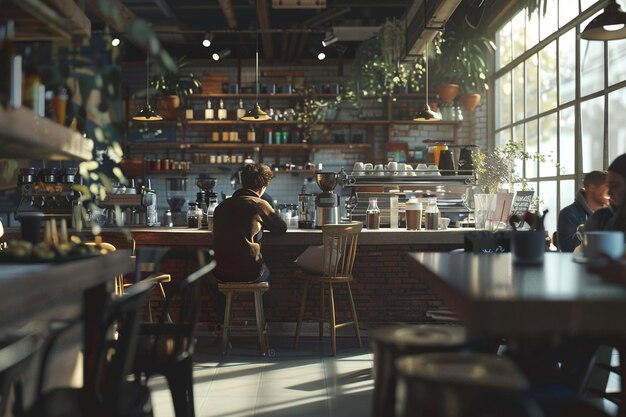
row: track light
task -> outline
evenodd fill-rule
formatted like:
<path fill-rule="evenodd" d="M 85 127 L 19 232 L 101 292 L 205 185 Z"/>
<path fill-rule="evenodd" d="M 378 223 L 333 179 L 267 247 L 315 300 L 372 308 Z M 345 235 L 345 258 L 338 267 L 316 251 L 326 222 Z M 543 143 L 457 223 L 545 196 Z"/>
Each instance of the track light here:
<path fill-rule="evenodd" d="M 588 40 L 614 40 L 626 38 L 626 13 L 622 11 L 619 5 L 614 0 L 605 7 L 604 11 L 592 20 L 581 33 L 581 38 Z"/>
<path fill-rule="evenodd" d="M 231 54 L 231 50 L 229 49 L 225 49 L 219 52 L 216 52 L 212 54 L 212 57 L 214 61 L 219 61 L 219 60 L 228 56 Z"/>
<path fill-rule="evenodd" d="M 325 59 L 326 58 L 326 54 L 324 51 L 319 49 L 315 47 L 311 47 L 309 50 L 312 55 L 317 57 L 317 59 L 321 61 Z"/>
<path fill-rule="evenodd" d="M 119 37 L 118 36 L 114 36 L 111 41 L 111 45 L 114 47 L 116 47 L 120 45 L 121 41 Z"/>
<path fill-rule="evenodd" d="M 202 44 L 205 48 L 207 48 L 211 46 L 213 37 L 212 33 L 209 33 L 205 34 Z"/>
<path fill-rule="evenodd" d="M 328 32 L 326 35 L 326 37 L 322 40 L 322 44 L 325 48 L 326 47 L 338 41 L 339 40 L 332 32 Z"/>

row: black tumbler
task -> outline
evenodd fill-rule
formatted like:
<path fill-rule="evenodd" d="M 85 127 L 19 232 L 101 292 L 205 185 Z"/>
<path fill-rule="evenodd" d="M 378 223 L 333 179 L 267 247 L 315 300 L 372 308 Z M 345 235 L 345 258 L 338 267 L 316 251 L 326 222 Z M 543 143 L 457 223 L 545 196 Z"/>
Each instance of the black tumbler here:
<path fill-rule="evenodd" d="M 41 228 L 43 217 L 43 213 L 39 212 L 33 212 L 29 213 L 25 213 L 20 217 L 21 231 L 21 239 L 30 242 L 34 245 L 41 241 Z"/>
<path fill-rule="evenodd" d="M 453 155 L 451 150 L 441 150 L 440 152 L 439 163 L 438 167 L 440 171 L 441 175 L 456 175 Z"/>
<path fill-rule="evenodd" d="M 475 168 L 473 163 L 472 150 L 471 148 L 462 148 L 460 151 L 458 166 L 458 175 L 472 175 Z"/>

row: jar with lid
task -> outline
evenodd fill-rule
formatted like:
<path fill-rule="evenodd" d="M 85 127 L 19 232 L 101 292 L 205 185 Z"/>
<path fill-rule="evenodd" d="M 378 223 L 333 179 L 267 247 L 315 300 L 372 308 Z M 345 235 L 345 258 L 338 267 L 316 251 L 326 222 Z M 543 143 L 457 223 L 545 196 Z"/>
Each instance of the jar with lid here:
<path fill-rule="evenodd" d="M 380 210 L 377 204 L 377 198 L 370 197 L 368 206 L 366 212 L 366 227 L 369 229 L 380 229 Z"/>
<path fill-rule="evenodd" d="M 425 211 L 425 225 L 427 230 L 438 230 L 439 224 L 439 210 L 437 204 L 437 197 L 433 198 L 428 198 L 427 205 Z"/>
<path fill-rule="evenodd" d="M 198 208 L 197 203 L 190 202 L 188 206 L 187 219 L 187 224 L 189 228 L 198 228 Z"/>

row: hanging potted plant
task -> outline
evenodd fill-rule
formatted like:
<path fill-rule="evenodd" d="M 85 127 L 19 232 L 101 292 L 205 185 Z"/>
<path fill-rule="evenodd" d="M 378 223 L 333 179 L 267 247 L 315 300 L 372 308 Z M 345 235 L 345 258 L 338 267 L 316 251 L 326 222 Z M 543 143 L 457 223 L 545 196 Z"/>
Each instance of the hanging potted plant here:
<path fill-rule="evenodd" d="M 176 119 L 178 115 L 178 110 L 185 102 L 185 97 L 201 90 L 201 80 L 191 72 L 185 70 L 188 64 L 184 56 L 176 62 L 176 71 L 161 74 L 152 79 L 151 85 L 157 93 L 157 108 L 160 115 L 165 119 Z"/>
<path fill-rule="evenodd" d="M 456 97 L 456 93 L 461 94 L 459 100 L 467 110 L 474 110 L 480 101 L 480 93 L 488 89 L 487 81 L 488 71 L 488 57 L 495 49 L 495 44 L 485 37 L 480 29 L 474 29 L 467 24 L 464 19 L 453 16 L 440 38 L 439 46 L 440 54 L 433 58 L 433 79 L 438 87 L 437 92 L 443 101 L 450 102 Z"/>

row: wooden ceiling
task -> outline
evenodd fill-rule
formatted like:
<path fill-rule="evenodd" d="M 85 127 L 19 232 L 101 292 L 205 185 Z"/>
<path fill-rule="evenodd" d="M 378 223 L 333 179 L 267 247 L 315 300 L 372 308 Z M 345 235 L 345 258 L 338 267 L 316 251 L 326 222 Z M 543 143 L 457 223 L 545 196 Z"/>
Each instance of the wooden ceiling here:
<path fill-rule="evenodd" d="M 326 6 L 317 8 L 304 7 L 288 8 L 290 3 L 298 3 L 293 0 L 120 0 L 131 12 L 149 22 L 161 41 L 172 55 L 183 56 L 194 59 L 209 58 L 212 53 L 227 48 L 231 50 L 230 58 L 248 59 L 253 57 L 258 35 L 260 55 L 269 63 L 277 62 L 290 63 L 313 58 L 313 48 L 322 48 L 321 42 L 327 32 L 335 27 L 348 28 L 355 35 L 350 38 L 367 36 L 388 19 L 402 17 L 413 0 L 332 0 L 320 1 Z M 341 40 L 327 50 L 329 58 L 336 58 L 340 55 L 350 58 L 354 55 L 355 48 L 362 40 Z M 206 49 L 200 44 L 208 32 L 213 34 L 212 46 Z M 316 0 L 300 0 L 305 3 L 315 6 Z"/>

